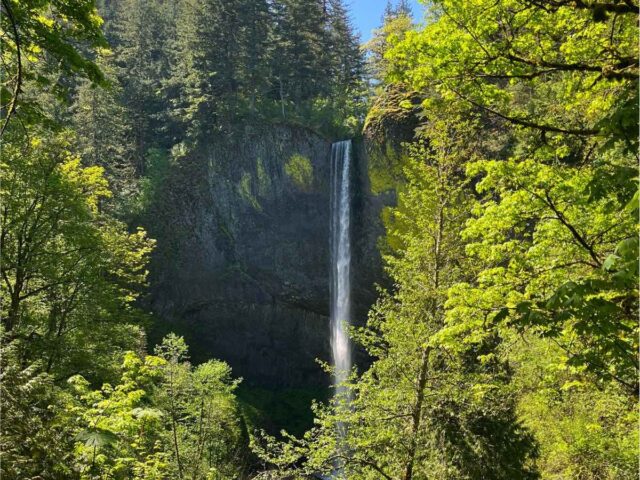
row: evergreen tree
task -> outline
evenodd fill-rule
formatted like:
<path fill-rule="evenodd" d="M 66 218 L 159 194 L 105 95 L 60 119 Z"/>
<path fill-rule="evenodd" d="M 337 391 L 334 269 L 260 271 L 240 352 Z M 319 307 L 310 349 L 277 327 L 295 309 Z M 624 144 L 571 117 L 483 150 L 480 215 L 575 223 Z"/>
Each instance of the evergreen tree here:
<path fill-rule="evenodd" d="M 143 174 L 145 170 L 145 158 L 149 150 L 159 145 L 170 146 L 173 142 L 166 136 L 172 132 L 168 119 L 163 84 L 169 73 L 169 61 L 167 44 L 173 35 L 172 19 L 175 3 L 162 0 L 145 1 L 141 0 L 122 0 L 117 3 L 113 22 L 113 32 L 111 40 L 114 50 L 114 64 L 115 74 L 122 89 L 119 103 L 127 110 L 131 131 L 131 139 L 136 151 L 135 165 L 137 174 Z"/>
<path fill-rule="evenodd" d="M 24 363 L 17 342 L 8 342 L 5 336 L 0 346 L 0 407 L 2 414 L 2 421 L 0 425 L 0 474 L 4 479 L 15 480 L 30 478 L 74 478 L 71 465 L 74 432 L 66 422 L 62 421 L 65 398 L 59 386 L 55 384 L 54 377 L 44 372 L 41 363 Z"/>
<path fill-rule="evenodd" d="M 268 98 L 271 87 L 274 81 L 273 73 L 269 68 L 273 63 L 273 57 L 277 52 L 277 48 L 272 42 L 272 34 L 273 26 L 269 2 L 265 0 L 244 0 L 239 3 L 238 8 L 240 19 L 242 45 L 237 55 L 238 73 L 238 80 L 242 88 L 242 95 L 248 105 L 249 111 L 253 114 L 257 113 L 258 105 Z"/>
<path fill-rule="evenodd" d="M 324 68 L 322 47 L 325 36 L 325 14 L 322 3 L 317 0 L 282 0 L 276 3 L 275 14 L 275 40 L 278 50 L 278 54 L 275 58 L 272 67 L 276 77 L 277 87 L 277 97 L 282 106 L 282 112 L 284 117 L 286 103 L 290 102 L 295 106 L 306 100 L 313 98 L 323 86 L 323 81 L 327 79 L 327 73 Z"/>
<path fill-rule="evenodd" d="M 259 26 L 242 25 L 244 2 L 239 0 L 231 1 L 208 0 L 203 2 L 186 2 L 180 5 L 177 21 L 177 39 L 173 62 L 173 69 L 171 83 L 176 86 L 177 97 L 174 101 L 173 113 L 182 123 L 189 137 L 195 139 L 199 136 L 206 135 L 229 123 L 237 113 L 242 85 L 241 62 L 247 61 L 250 54 L 256 62 L 260 54 L 260 49 L 256 47 L 251 53 L 245 50 L 250 29 L 259 33 Z M 252 77 L 247 65 L 243 72 L 249 82 Z"/>
<path fill-rule="evenodd" d="M 338 94 L 350 90 L 356 90 L 360 86 L 364 73 L 363 69 L 362 56 L 360 52 L 359 38 L 355 34 L 349 18 L 347 10 L 342 0 L 329 0 L 329 9 L 327 15 L 327 28 L 328 43 L 325 51 L 329 56 L 330 67 L 328 83 L 333 89 L 329 94 Z"/>
<path fill-rule="evenodd" d="M 398 0 L 397 4 L 395 4 L 390 0 L 388 0 L 385 9 L 382 19 L 383 24 L 388 22 L 396 18 L 401 17 L 412 17 L 412 10 L 409 4 L 408 0 Z"/>
<path fill-rule="evenodd" d="M 104 200 L 108 203 L 111 212 L 121 215 L 138 192 L 137 168 L 139 164 L 138 156 L 133 139 L 133 124 L 130 113 L 123 104 L 123 90 L 113 72 L 111 60 L 107 59 L 99 64 L 109 83 L 109 88 L 97 88 L 88 81 L 81 82 L 77 89 L 72 107 L 72 118 L 74 129 L 77 134 L 77 150 L 85 166 L 103 166 L 113 197 Z"/>
<path fill-rule="evenodd" d="M 376 82 L 383 82 L 389 73 L 390 67 L 385 55 L 390 49 L 393 42 L 398 42 L 404 37 L 405 33 L 411 29 L 413 25 L 411 12 L 408 7 L 402 9 L 402 4 L 395 9 L 389 1 L 382 19 L 382 25 L 373 32 L 373 36 L 364 46 L 367 53 L 367 75 Z"/>

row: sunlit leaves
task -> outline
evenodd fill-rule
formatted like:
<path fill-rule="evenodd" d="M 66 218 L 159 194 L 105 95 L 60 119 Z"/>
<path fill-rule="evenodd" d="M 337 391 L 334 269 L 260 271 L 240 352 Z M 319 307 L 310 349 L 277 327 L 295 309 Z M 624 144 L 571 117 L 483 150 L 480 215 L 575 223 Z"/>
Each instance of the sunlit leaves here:
<path fill-rule="evenodd" d="M 552 130 L 593 132 L 608 128 L 604 120 L 612 106 L 622 97 L 626 96 L 627 85 L 637 79 L 637 25 L 633 14 L 610 15 L 605 22 L 594 23 L 590 11 L 577 9 L 568 4 L 552 9 L 544 9 L 535 2 L 512 0 L 493 2 L 482 0 L 467 1 L 446 0 L 433 2 L 427 26 L 421 32 L 411 32 L 388 53 L 389 62 L 396 67 L 392 78 L 409 81 L 412 87 L 421 90 L 433 88 L 445 99 L 492 110 L 496 115 L 511 119 L 522 125 L 530 123 Z M 572 115 L 577 109 L 582 113 L 579 118 Z"/>
<path fill-rule="evenodd" d="M 45 358 L 49 369 L 59 371 L 78 371 L 78 365 L 72 365 L 86 356 L 106 354 L 100 336 L 116 333 L 110 354 L 118 348 L 118 342 L 133 346 L 135 339 L 132 324 L 141 318 L 133 305 L 147 276 L 146 266 L 153 244 L 142 229 L 130 234 L 124 225 L 101 213 L 101 203 L 111 195 L 101 167 L 84 167 L 78 158 L 70 152 L 72 136 L 67 133 L 54 134 L 34 130 L 27 146 L 20 142 L 3 145 L 2 179 L 3 229 L 2 241 L 3 321 L 8 332 L 19 339 L 27 330 L 38 334 L 30 347 L 30 359 Z M 97 368 L 109 369 L 110 362 L 103 358 L 104 364 Z"/>
<path fill-rule="evenodd" d="M 25 88 L 26 83 L 32 81 L 40 88 L 51 82 L 49 75 L 67 76 L 76 75 L 84 76 L 96 84 L 104 84 L 104 78 L 100 70 L 87 53 L 85 49 L 95 49 L 107 46 L 101 30 L 102 20 L 97 13 L 94 0 L 63 1 L 59 0 L 5 0 L 2 5 L 2 16 L 1 29 L 3 36 L 3 56 L 2 78 L 4 118 L 3 128 L 14 113 L 20 114 L 22 123 L 29 123 L 39 117 L 47 107 Z M 56 78 L 56 90 L 63 98 L 66 87 L 62 78 Z"/>
<path fill-rule="evenodd" d="M 616 176 L 622 167 L 605 163 L 599 166 L 577 168 L 560 165 L 545 165 L 538 162 L 509 160 L 477 163 L 469 166 L 467 174 L 483 178 L 475 187 L 481 192 L 489 194 L 488 200 L 475 213 L 478 217 L 468 222 L 464 235 L 468 242 L 467 251 L 487 265 L 477 278 L 477 288 L 461 285 L 450 292 L 450 317 L 470 322 L 469 309 L 493 322 L 504 322 L 508 316 L 512 324 L 521 328 L 531 328 L 543 335 L 561 338 L 572 360 L 604 375 L 622 376 L 631 383 L 635 370 L 634 353 L 637 343 L 637 325 L 632 313 L 635 303 L 630 295 L 634 280 L 637 276 L 637 239 L 627 237 L 634 229 L 634 218 L 624 211 L 628 196 L 603 179 Z M 595 183 L 612 186 L 594 195 Z M 581 341 L 578 346 L 571 346 L 576 340 L 574 333 Z"/>

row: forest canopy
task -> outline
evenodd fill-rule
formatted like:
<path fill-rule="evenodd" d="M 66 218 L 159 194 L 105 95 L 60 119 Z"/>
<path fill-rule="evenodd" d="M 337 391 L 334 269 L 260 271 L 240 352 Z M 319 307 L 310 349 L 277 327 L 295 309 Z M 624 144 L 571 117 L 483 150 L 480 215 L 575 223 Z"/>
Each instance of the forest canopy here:
<path fill-rule="evenodd" d="M 298 478 L 504 480 L 522 479 L 629 480 L 637 478 L 638 430 L 638 155 L 639 7 L 637 0 L 424 0 L 423 18 L 417 24 L 407 1 L 390 2 L 372 39 L 362 46 L 343 0 L 2 0 L 0 216 L 1 285 L 0 472 L 6 479 L 155 479 Z M 172 207 L 176 177 L 196 176 L 202 150 L 257 125 L 267 129 L 294 125 L 330 141 L 354 137 L 367 157 L 369 193 L 395 199 L 383 211 L 384 234 L 378 243 L 386 270 L 365 326 L 352 327 L 349 335 L 365 356 L 331 400 L 313 402 L 313 424 L 305 434 L 264 432 L 253 422 L 237 393 L 241 381 L 221 359 L 192 364 L 184 338 L 170 333 L 155 346 L 146 335 L 156 320 L 147 301 L 150 262 L 158 244 L 140 225 Z M 281 158 L 283 176 L 303 194 L 313 195 L 318 173 L 307 156 L 297 153 Z M 242 176 L 241 190 L 254 204 L 249 177 Z"/>

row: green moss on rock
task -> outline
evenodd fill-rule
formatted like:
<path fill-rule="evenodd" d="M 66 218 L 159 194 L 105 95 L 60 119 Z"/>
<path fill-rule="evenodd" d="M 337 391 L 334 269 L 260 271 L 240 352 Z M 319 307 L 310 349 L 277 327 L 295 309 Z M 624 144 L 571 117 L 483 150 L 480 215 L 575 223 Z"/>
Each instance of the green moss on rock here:
<path fill-rule="evenodd" d="M 271 189 L 271 179 L 268 174 L 265 167 L 264 162 L 260 156 L 256 160 L 256 170 L 258 186 L 258 195 L 265 197 L 268 195 Z"/>
<path fill-rule="evenodd" d="M 253 180 L 251 174 L 247 172 L 244 172 L 238 185 L 238 192 L 243 200 L 247 203 L 251 205 L 255 210 L 261 211 L 262 208 L 253 192 Z"/>
<path fill-rule="evenodd" d="M 313 166 L 309 158 L 296 153 L 289 158 L 285 165 L 285 172 L 292 181 L 300 190 L 308 191 L 312 188 L 314 174 L 313 170 Z"/>

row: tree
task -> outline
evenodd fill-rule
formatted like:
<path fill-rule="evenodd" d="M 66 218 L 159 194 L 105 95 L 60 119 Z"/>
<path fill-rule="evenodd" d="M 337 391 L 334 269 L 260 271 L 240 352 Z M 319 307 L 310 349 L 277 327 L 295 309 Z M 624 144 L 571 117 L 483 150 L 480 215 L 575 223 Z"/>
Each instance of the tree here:
<path fill-rule="evenodd" d="M 142 229 L 130 234 L 122 224 L 100 213 L 99 203 L 110 195 L 101 166 L 82 167 L 79 158 L 70 153 L 69 133 L 52 134 L 33 130 L 28 144 L 24 147 L 22 141 L 10 142 L 3 148 L 2 172 L 2 207 L 0 245 L 2 253 L 2 321 L 7 340 L 20 342 L 24 361 L 43 360 L 47 372 L 64 373 L 82 371 L 95 376 L 97 370 L 109 370 L 112 352 L 118 343 L 130 346 L 135 337 L 133 324 L 141 317 L 133 305 L 146 278 L 146 263 L 153 244 Z M 86 361 L 93 354 L 93 361 Z"/>
<path fill-rule="evenodd" d="M 64 411 L 65 396 L 59 386 L 55 384 L 54 378 L 43 371 L 42 364 L 36 363 L 25 365 L 22 361 L 20 351 L 16 343 L 8 343 L 4 337 L 0 349 L 0 407 L 2 414 L 2 421 L 0 425 L 0 474 L 3 478 L 14 480 L 29 478 L 73 478 L 71 465 L 73 445 L 72 440 L 74 432 L 67 423 L 58 421 L 60 413 Z"/>
<path fill-rule="evenodd" d="M 422 32 L 412 34 L 392 56 L 398 68 L 398 76 L 409 80 L 415 88 L 422 89 L 436 85 L 443 94 L 486 111 L 514 125 L 536 129 L 547 136 L 550 142 L 558 141 L 558 135 L 566 134 L 587 137 L 603 135 L 617 128 L 634 127 L 609 117 L 612 107 L 637 103 L 638 55 L 636 38 L 637 2 L 612 2 L 624 6 L 599 16 L 583 2 L 553 2 L 549 4 L 519 0 L 508 0 L 492 3 L 481 0 L 470 2 L 443 0 L 434 3 L 429 26 Z M 584 112 L 581 116 L 574 115 L 576 111 Z"/>
<path fill-rule="evenodd" d="M 176 26 L 177 39 L 171 50 L 172 72 L 164 87 L 171 103 L 172 114 L 186 134 L 181 136 L 187 144 L 197 142 L 215 132 L 230 131 L 243 120 L 283 120 L 300 121 L 330 129 L 351 122 L 348 110 L 362 103 L 362 61 L 357 38 L 349 21 L 346 9 L 340 0 L 282 0 L 277 2 L 238 0 L 223 2 L 211 0 L 207 2 L 179 4 Z"/>
<path fill-rule="evenodd" d="M 240 381 L 232 380 L 230 367 L 222 361 L 212 360 L 193 368 L 187 361 L 187 347 L 182 338 L 170 333 L 156 349 L 157 356 L 165 360 L 163 382 L 157 392 L 156 401 L 167 413 L 168 426 L 165 440 L 176 478 L 205 479 L 215 475 L 225 478 L 235 477 L 242 468 L 246 438 L 233 393 Z"/>
<path fill-rule="evenodd" d="M 122 364 L 120 381 L 114 386 L 105 383 L 99 390 L 92 390 L 88 381 L 79 375 L 71 377 L 68 381 L 73 397 L 67 408 L 67 415 L 74 419 L 75 434 L 74 467 L 80 479 L 102 478 L 158 480 L 166 478 L 170 470 L 168 455 L 162 448 L 162 437 L 165 413 L 154 405 L 152 397 L 155 386 L 162 376 L 163 359 L 151 356 L 142 359 L 133 352 L 126 352 Z"/>
<path fill-rule="evenodd" d="M 539 339 L 532 335 L 514 335 L 507 341 L 514 344 L 510 358 L 513 365 L 517 367 L 514 377 L 514 385 L 518 393 L 518 417 L 537 439 L 540 446 L 540 456 L 537 463 L 543 478 L 627 479 L 632 480 L 637 476 L 637 449 L 638 439 L 636 399 L 629 396 L 622 387 L 614 382 L 609 382 L 599 388 L 580 378 L 580 369 L 562 364 L 563 350 L 546 339 Z"/>
<path fill-rule="evenodd" d="M 373 32 L 373 36 L 364 46 L 367 53 L 367 72 L 371 79 L 378 83 L 384 81 L 389 72 L 389 66 L 384 56 L 391 47 L 393 43 L 402 40 L 406 32 L 412 29 L 413 23 L 412 17 L 410 9 L 402 4 L 394 9 L 389 1 L 382 19 L 382 25 Z"/>
<path fill-rule="evenodd" d="M 469 249 L 484 267 L 475 285 L 459 285 L 453 295 L 451 315 L 459 321 L 485 318 L 497 323 L 506 321 L 523 330 L 532 330 L 543 336 L 553 337 L 565 351 L 569 365 L 582 366 L 600 378 L 619 382 L 633 393 L 637 387 L 637 301 L 634 291 L 637 268 L 617 259 L 619 255 L 629 259 L 637 255 L 637 241 L 633 236 L 635 217 L 624 209 L 628 197 L 620 190 L 603 192 L 594 196 L 591 189 L 607 174 L 612 175 L 626 163 L 621 150 L 613 150 L 601 159 L 602 164 L 577 169 L 570 166 L 546 165 L 535 160 L 483 162 L 469 166 L 468 175 L 483 174 L 477 189 L 501 200 L 488 199 L 478 211 L 478 218 L 470 222 L 465 231 Z"/>
<path fill-rule="evenodd" d="M 78 470 L 82 479 L 100 475 L 108 478 L 161 479 L 168 478 L 202 480 L 217 476 L 223 478 L 237 477 L 242 467 L 243 438 L 233 392 L 239 382 L 231 379 L 231 369 L 223 362 L 212 360 L 194 368 L 185 359 L 187 348 L 182 338 L 170 333 L 156 349 L 160 356 L 147 355 L 143 358 L 130 351 L 124 355 L 120 382 L 115 387 L 105 383 L 100 390 L 91 390 L 89 383 L 78 375 L 69 380 L 76 398 L 68 413 L 79 420 L 75 457 Z"/>
<path fill-rule="evenodd" d="M 388 0 L 385 9 L 383 17 L 383 24 L 392 17 L 407 16 L 411 17 L 412 13 L 411 8 L 407 0 L 399 0 L 395 6 L 393 1 Z"/>
<path fill-rule="evenodd" d="M 360 87 L 364 73 L 363 68 L 362 56 L 360 52 L 359 38 L 355 35 L 346 8 L 341 0 L 329 0 L 328 4 L 326 34 L 327 44 L 324 51 L 329 57 L 330 68 L 328 72 L 328 84 L 331 89 L 329 95 L 339 95 L 343 92 L 348 91 L 354 92 Z"/>
<path fill-rule="evenodd" d="M 241 35 L 243 46 L 237 54 L 238 70 L 238 81 L 248 104 L 248 108 L 251 115 L 258 113 L 258 104 L 269 98 L 269 92 L 274 81 L 274 72 L 269 68 L 273 63 L 273 57 L 276 52 L 276 47 L 273 43 L 273 25 L 269 2 L 265 0 L 254 1 L 247 0 L 239 3 L 239 9 Z"/>
<path fill-rule="evenodd" d="M 171 40 L 175 35 L 173 19 L 176 9 L 175 3 L 158 0 L 150 1 L 126 0 L 116 4 L 110 41 L 113 45 L 114 53 L 109 62 L 120 89 L 117 102 L 127 112 L 126 123 L 131 135 L 128 142 L 135 150 L 135 170 L 138 175 L 145 174 L 145 160 L 149 151 L 153 148 L 161 147 L 168 148 L 174 144 L 172 136 L 176 133 L 168 114 L 167 97 L 169 93 L 165 91 L 165 85 L 170 75 L 170 51 Z"/>
<path fill-rule="evenodd" d="M 454 105 L 481 120 L 491 151 L 466 166 L 466 174 L 478 192 L 479 200 L 461 234 L 474 271 L 470 278 L 450 287 L 447 303 L 447 326 L 441 333 L 441 341 L 455 349 L 497 334 L 507 339 L 495 353 L 513 365 L 519 415 L 540 442 L 542 476 L 570 478 L 630 478 L 636 474 L 630 462 L 634 433 L 629 427 L 636 417 L 635 406 L 638 367 L 637 236 L 637 59 L 637 2 L 610 3 L 501 1 L 481 2 L 435 1 L 427 27 L 419 32 L 410 32 L 387 53 L 393 82 L 405 82 L 422 97 L 421 113 L 430 118 L 444 114 Z M 562 437 L 552 418 L 565 418 Z M 601 412 L 613 407 L 618 424 Z M 598 432 L 611 431 L 609 443 Z M 567 438 L 575 439 L 575 445 L 568 447 Z M 576 402 L 590 407 L 574 408 Z"/>
<path fill-rule="evenodd" d="M 324 26 L 327 18 L 321 2 L 314 0 L 283 0 L 277 3 L 275 22 L 275 41 L 280 50 L 280 55 L 274 61 L 273 69 L 277 75 L 278 98 L 284 107 L 287 100 L 296 105 L 317 95 L 323 87 L 323 81 L 327 80 L 327 72 L 323 69 L 328 65 L 323 61 L 324 53 L 322 49 L 326 33 Z"/>
<path fill-rule="evenodd" d="M 636 128 L 637 58 L 635 17 L 625 10 L 594 18 L 592 10 L 560 1 L 548 9 L 539 3 L 514 0 L 490 5 L 480 0 L 461 8 L 461 2 L 439 2 L 431 24 L 422 32 L 409 35 L 389 56 L 414 88 L 440 91 L 446 100 L 501 121 L 509 139 L 504 157 L 470 166 L 467 174 L 480 180 L 477 190 L 488 195 L 465 232 L 470 249 L 486 267 L 469 289 L 461 285 L 458 292 L 460 319 L 464 316 L 482 324 L 486 314 L 502 324 L 507 322 L 554 338 L 566 347 L 572 363 L 583 365 L 603 379 L 615 379 L 636 391 L 637 305 L 631 286 L 637 277 L 637 269 L 628 262 L 636 253 L 635 222 L 637 178 L 633 172 L 637 157 L 637 142 L 628 134 Z M 478 20 L 481 9 L 492 21 Z M 597 49 L 598 44 L 609 45 L 607 49 Z M 422 64 L 427 55 L 432 60 Z"/>
<path fill-rule="evenodd" d="M 94 2 L 74 0 L 70 2 L 58 0 L 36 1 L 2 0 L 1 28 L 3 40 L 2 95 L 2 111 L 4 119 L 0 132 L 4 133 L 11 119 L 20 107 L 24 117 L 31 117 L 38 112 L 38 104 L 31 99 L 21 97 L 27 81 L 35 81 L 39 88 L 50 87 L 51 80 L 46 73 L 59 72 L 65 75 L 77 73 L 98 84 L 104 83 L 102 74 L 91 58 L 82 51 L 83 47 L 94 50 L 107 46 L 100 28 L 102 21 L 96 11 Z M 61 82 L 53 87 L 64 87 Z M 29 66 L 33 63 L 37 64 L 36 69 Z"/>
<path fill-rule="evenodd" d="M 448 116 L 432 119 L 422 133 L 425 144 L 414 145 L 411 158 L 405 166 L 407 183 L 399 194 L 398 205 L 387 216 L 387 238 L 393 252 L 384 258 L 395 289 L 384 293 L 371 313 L 367 327 L 356 335 L 374 359 L 372 367 L 348 384 L 353 400 L 336 399 L 332 408 L 317 408 L 317 427 L 303 438 L 275 448 L 275 455 L 269 455 L 269 449 L 257 451 L 285 471 L 297 470 L 296 464 L 306 457 L 303 472 L 340 470 L 349 478 L 385 478 L 389 479 L 438 478 L 464 479 L 479 478 L 538 478 L 532 464 L 536 451 L 531 436 L 516 420 L 515 405 L 509 391 L 509 365 L 496 356 L 501 341 L 499 334 L 470 341 L 456 350 L 441 340 L 446 328 L 446 303 L 448 289 L 469 274 L 469 267 L 459 235 L 473 202 L 462 172 L 463 161 L 474 152 L 473 133 L 476 126 L 450 111 Z"/>
<path fill-rule="evenodd" d="M 123 104 L 123 90 L 117 78 L 113 73 L 112 60 L 107 59 L 99 64 L 109 83 L 109 87 L 97 88 L 88 81 L 81 82 L 77 88 L 72 107 L 72 117 L 73 127 L 77 137 L 77 151 L 86 166 L 102 166 L 112 194 L 111 198 L 103 200 L 102 204 L 109 212 L 122 218 L 138 193 L 140 161 L 134 136 L 134 122 L 130 111 Z"/>
<path fill-rule="evenodd" d="M 251 33 L 266 34 L 264 22 L 265 6 L 260 4 L 249 7 L 241 0 L 226 2 L 210 0 L 205 2 L 185 3 L 179 7 L 177 23 L 177 40 L 173 60 L 172 84 L 176 91 L 173 113 L 184 126 L 190 139 L 196 140 L 228 125 L 238 114 L 238 106 L 243 87 L 260 89 L 260 85 L 242 85 L 242 81 L 255 79 L 249 69 L 248 61 L 258 62 L 252 66 L 260 72 L 263 39 L 248 39 Z M 257 14 L 255 18 L 249 18 L 249 12 Z"/>

